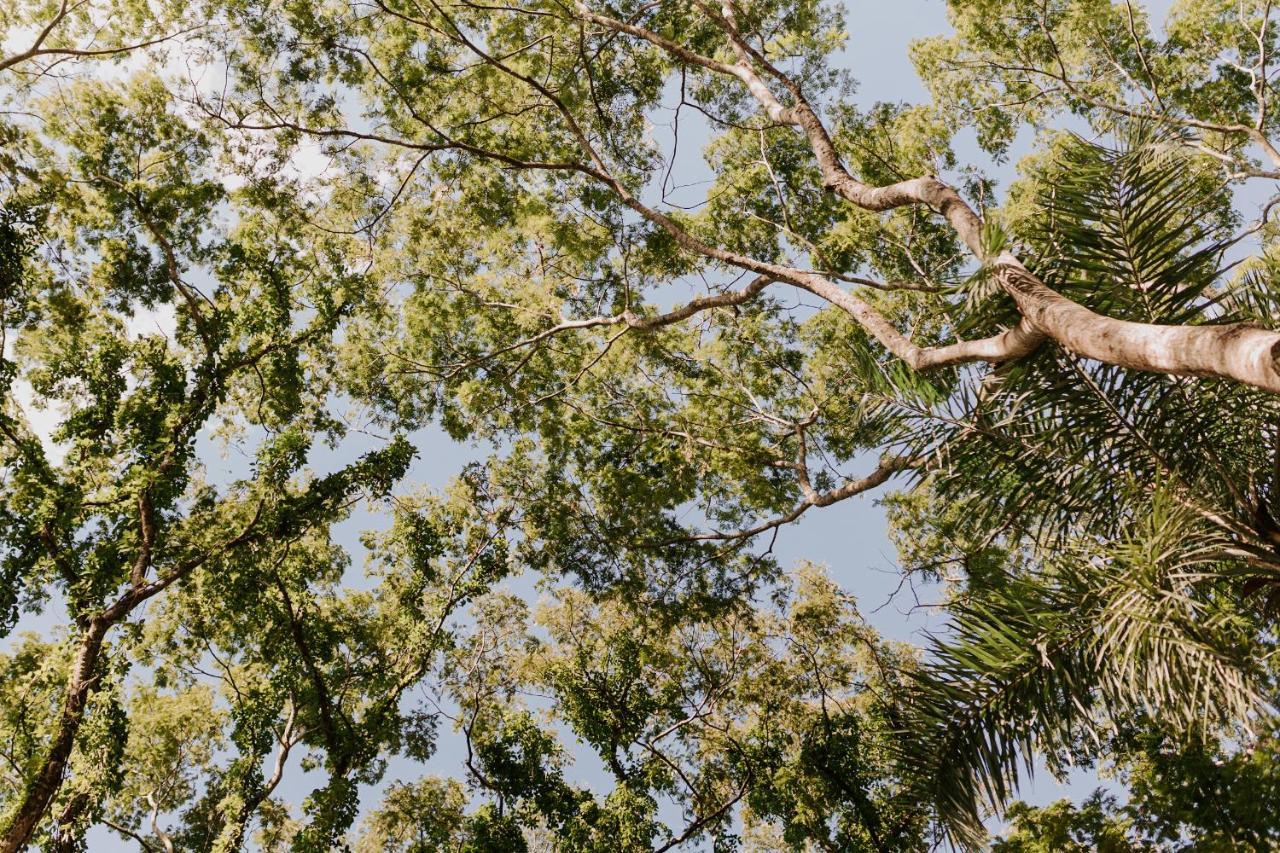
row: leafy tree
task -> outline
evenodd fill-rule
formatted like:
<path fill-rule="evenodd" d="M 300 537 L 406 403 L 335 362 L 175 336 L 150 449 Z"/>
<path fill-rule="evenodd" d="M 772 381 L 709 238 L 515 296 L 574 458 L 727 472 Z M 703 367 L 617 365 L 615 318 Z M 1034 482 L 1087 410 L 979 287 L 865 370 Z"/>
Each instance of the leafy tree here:
<path fill-rule="evenodd" d="M 60 634 L 19 640 L 2 660 L 0 849 L 75 849 L 98 823 L 150 849 L 668 849 L 695 842 L 766 849 L 921 849 L 939 837 L 981 845 L 983 817 L 1013 799 L 1024 764 L 1108 763 L 1131 788 L 1130 802 L 1012 809 L 1007 847 L 1269 842 L 1271 818 L 1235 803 L 1231 825 L 1197 807 L 1203 784 L 1265 787 L 1274 703 L 1274 613 L 1280 589 L 1274 226 L 1231 194 L 1277 175 L 1272 79 L 1275 25 L 1270 3 L 1180 3 L 1159 32 L 1136 4 L 1085 0 L 951 3 L 955 32 L 912 48 L 933 103 L 854 106 L 838 61 L 845 11 L 825 2 L 439 4 L 234 0 L 195 7 L 24 4 L 0 17 L 20 47 L 0 62 L 9 102 L 0 157 L 0 303 L 6 340 L 0 425 L 0 616 L 7 631 L 35 611 L 64 613 Z M 905 570 L 942 580 L 953 627 L 920 655 L 877 638 L 846 595 L 815 570 L 784 571 L 770 545 L 793 520 L 892 482 L 907 489 L 888 499 Z M 394 491 L 415 454 L 406 434 L 434 425 L 487 451 L 440 494 Z M 466 746 L 465 779 L 395 780 L 361 823 L 362 794 L 385 778 L 389 759 L 426 760 L 444 723 Z M 1008 190 L 956 156 L 950 138 L 966 124 L 997 160 L 1026 126 L 1040 132 Z M 363 496 L 391 525 L 366 537 L 368 578 L 356 585 L 335 531 Z M 707 194 L 689 206 L 671 176 L 691 120 L 706 139 Z M 601 764 L 605 790 L 581 788 L 569 773 L 570 737 Z M 314 787 L 294 809 L 281 782 L 300 763 Z M 224 477 L 210 452 L 218 439 L 249 460 Z M 507 581 L 534 572 L 544 602 L 533 608 Z M 674 97 L 670 150 L 654 128 Z M 59 78 L 62 67 L 104 71 L 92 80 Z"/>
<path fill-rule="evenodd" d="M 1064 798 L 1046 807 L 1034 808 L 1018 802 L 1010 807 L 1008 814 L 1011 824 L 1011 832 L 993 842 L 992 849 L 1006 853 L 1031 853 L 1035 851 L 1076 851 L 1096 850 L 1111 853 L 1124 853 L 1142 848 L 1127 837 L 1125 821 L 1112 815 L 1116 808 L 1115 798 L 1095 791 L 1079 808 Z"/>
<path fill-rule="evenodd" d="M 324 141 L 412 168 L 378 227 L 395 247 L 386 274 L 412 285 L 401 310 L 354 342 L 358 393 L 381 403 L 389 421 L 437 415 L 454 436 L 512 440 L 488 465 L 494 494 L 518 526 L 520 563 L 575 574 L 587 589 L 712 609 L 770 582 L 774 566 L 749 545 L 801 516 L 906 474 L 961 511 L 956 532 L 983 552 L 981 583 L 957 590 L 955 635 L 936 648 L 903 717 L 922 736 L 904 739 L 901 757 L 933 790 L 958 836 L 975 840 L 982 809 L 1009 799 L 1022 761 L 1037 750 L 1059 753 L 1085 732 L 1149 711 L 1184 725 L 1230 726 L 1265 708 L 1275 692 L 1263 662 L 1272 651 L 1266 606 L 1275 590 L 1274 445 L 1276 374 L 1267 215 L 1245 227 L 1228 188 L 1272 173 L 1249 164 L 1250 143 L 1267 152 L 1271 6 L 1179 6 L 1160 49 L 1134 4 L 1062 2 L 1028 13 L 1018 4 L 956 4 L 956 35 L 916 45 L 916 59 L 936 97 L 930 108 L 882 104 L 862 113 L 841 100 L 849 85 L 829 59 L 841 39 L 837 10 L 820 4 L 453 6 L 383 3 L 371 15 L 315 6 L 274 20 L 237 69 L 238 89 L 203 106 L 229 128 Z M 711 189 L 695 212 L 662 205 L 666 164 L 644 122 L 673 87 L 706 120 Z M 999 208 L 991 181 L 971 170 L 957 190 L 935 176 L 956 166 L 948 125 L 975 122 L 987 149 L 1000 155 L 1017 129 L 1073 110 L 1107 141 L 1046 132 Z M 671 309 L 664 289 L 702 280 L 708 288 Z M 817 312 L 790 304 L 780 287 L 820 300 Z M 363 123 L 351 122 L 336 91 L 363 104 Z M 881 460 L 867 477 L 847 473 L 870 454 Z M 1234 87 L 1232 97 L 1198 97 L 1217 85 Z M 276 68 L 309 69 L 303 86 Z"/>
<path fill-rule="evenodd" d="M 1275 844 L 1280 825 L 1267 805 L 1276 789 L 1276 747 L 1274 733 L 1260 738 L 1246 751 L 1196 739 L 1188 743 L 1153 721 L 1146 720 L 1109 744 L 1109 755 L 1123 768 L 1119 775 L 1128 789 L 1125 803 L 1099 790 L 1078 807 L 1065 799 L 1039 809 L 1015 802 L 1007 811 L 1011 829 L 993 843 L 994 850 L 1202 850 L 1267 849 Z"/>
<path fill-rule="evenodd" d="M 458 790 L 435 778 L 393 788 L 367 822 L 359 847 L 375 849 L 534 849 L 526 839 L 547 838 L 557 848 L 592 851 L 673 849 L 697 837 L 730 846 L 736 834 L 732 808 L 742 803 L 747 827 L 775 827 L 790 849 L 922 850 L 930 819 L 914 795 L 915 781 L 897 774 L 886 757 L 895 730 L 885 698 L 912 663 L 907 650 L 884 642 L 865 626 L 851 603 L 823 574 L 808 568 L 775 603 L 702 620 L 674 619 L 657 612 L 636 612 L 616 601 L 600 604 L 578 590 L 562 590 L 531 616 L 519 599 L 495 597 L 477 611 L 477 622 L 452 651 L 445 681 L 465 744 L 471 775 L 491 805 L 464 817 Z M 571 784 L 564 774 L 565 754 L 552 726 L 568 728 L 598 756 L 613 788 L 601 796 Z M 678 804 L 686 824 L 670 833 L 658 817 L 662 800 Z M 522 696 L 535 690 L 549 702 L 541 708 Z"/>
<path fill-rule="evenodd" d="M 8 630 L 22 610 L 65 611 L 64 632 L 51 644 L 20 646 L 7 667 L 15 685 L 33 675 L 37 692 L 18 691 L 6 705 L 18 739 L 10 743 L 0 849 L 20 850 L 33 840 L 62 849 L 79 844 L 86 826 L 104 819 L 136 835 L 145 806 L 151 819 L 188 801 L 224 743 L 210 694 L 190 679 L 168 674 L 217 638 L 214 632 L 160 646 L 151 645 L 146 611 L 215 585 L 222 605 L 248 618 L 250 601 L 269 608 L 263 589 L 277 589 L 284 600 L 339 566 L 326 543 L 329 529 L 361 495 L 382 499 L 406 469 L 414 451 L 400 438 L 326 474 L 303 475 L 314 442 L 341 434 L 343 424 L 327 412 L 335 334 L 365 300 L 371 282 L 350 268 L 342 239 L 311 240 L 295 226 L 299 211 L 269 178 L 229 192 L 215 170 L 219 143 L 178 115 L 173 94 L 155 77 L 142 75 L 121 86 L 80 81 L 29 102 L 42 115 L 38 130 L 20 122 L 8 125 L 4 204 L 9 224 L 3 311 L 6 333 L 14 336 L 2 362 L 4 389 L 0 571 L 5 579 L 0 619 Z M 288 703 L 329 751 L 339 782 L 347 768 L 369 763 L 310 720 L 333 714 L 320 672 L 312 672 L 311 693 L 276 682 L 239 731 L 250 771 L 280 703 Z M 223 484 L 210 483 L 198 448 L 211 429 L 265 432 L 249 470 Z M 15 393 L 23 382 L 39 405 L 57 411 L 58 459 L 35 432 Z M 172 312 L 173 333 L 131 327 L 145 312 Z M 147 665 L 154 688 L 130 683 L 130 668 Z M 44 34 L 64 29 L 65 3 Z M 313 640 L 325 660 L 334 656 L 323 640 Z"/>

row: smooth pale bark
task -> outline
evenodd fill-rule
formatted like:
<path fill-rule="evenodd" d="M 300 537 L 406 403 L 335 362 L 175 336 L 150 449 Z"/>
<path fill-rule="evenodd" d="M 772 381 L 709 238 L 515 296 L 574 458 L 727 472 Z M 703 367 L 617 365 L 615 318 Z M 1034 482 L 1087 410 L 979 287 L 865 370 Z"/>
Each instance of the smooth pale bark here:
<path fill-rule="evenodd" d="M 1030 329 L 1016 348 L 1028 353 L 1034 349 L 1033 334 L 1045 335 L 1077 355 L 1125 368 L 1158 373 L 1231 379 L 1274 393 L 1280 393 L 1280 333 L 1246 324 L 1169 326 L 1125 321 L 1101 315 L 1053 290 L 1027 269 L 1016 256 L 1006 251 L 992 261 L 998 283 L 1014 300 Z M 925 204 L 940 212 L 976 256 L 982 257 L 981 222 L 953 188 L 930 176 L 883 187 L 870 187 L 852 179 L 845 171 L 830 168 L 829 158 L 823 175 L 830 173 L 829 187 L 864 210 L 879 211 L 912 204 Z M 919 370 L 929 368 L 929 363 L 913 363 L 909 347 L 900 352 L 889 347 Z"/>
<path fill-rule="evenodd" d="M 791 283 L 827 300 L 852 316 L 873 337 L 892 353 L 914 369 L 922 371 L 975 362 L 998 363 L 1022 357 L 1035 350 L 1044 339 L 1044 335 L 1025 318 L 1012 328 L 991 337 L 933 347 L 920 347 L 871 305 L 849 291 L 820 276 L 804 275 L 786 279 Z"/>
<path fill-rule="evenodd" d="M 1012 297 L 1029 326 L 1076 354 L 1108 364 L 1150 372 L 1231 379 L 1274 393 L 1280 393 L 1280 369 L 1276 363 L 1280 348 L 1280 333 L 1243 324 L 1166 326 L 1125 321 L 1103 316 L 1049 288 L 1007 250 L 991 261 L 1002 289 Z M 810 143 L 827 187 L 860 208 L 877 212 L 910 205 L 926 205 L 939 212 L 978 259 L 985 261 L 981 219 L 954 189 L 931 175 L 880 187 L 867 185 L 853 178 L 844 167 L 822 122 L 794 88 L 798 103 L 791 111 Z"/>
<path fill-rule="evenodd" d="M 1004 252 L 997 260 L 997 277 L 1004 290 L 1010 294 L 1025 317 L 1067 349 L 1081 356 L 1127 368 L 1168 374 L 1228 378 L 1274 393 L 1280 393 L 1280 368 L 1276 362 L 1280 351 L 1280 333 L 1246 324 L 1174 326 L 1128 322 L 1100 315 L 1050 289 L 1028 272 L 1014 256 Z"/>
<path fill-rule="evenodd" d="M 242 849 L 244 837 L 250 824 L 263 802 L 275 791 L 283 777 L 287 760 L 294 745 L 301 737 L 303 733 L 295 729 L 297 718 L 297 706 L 291 704 L 284 728 L 278 739 L 278 749 L 271 774 L 241 805 L 234 819 L 228 822 L 213 847 L 213 853 L 233 853 Z"/>

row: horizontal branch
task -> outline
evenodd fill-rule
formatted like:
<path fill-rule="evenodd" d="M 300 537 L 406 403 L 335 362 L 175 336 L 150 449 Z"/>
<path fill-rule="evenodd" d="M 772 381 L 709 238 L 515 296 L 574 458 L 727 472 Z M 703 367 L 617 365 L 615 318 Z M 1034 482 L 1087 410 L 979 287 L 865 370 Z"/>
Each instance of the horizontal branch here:
<path fill-rule="evenodd" d="M 745 303 L 763 291 L 774 279 L 763 275 L 756 278 L 743 288 L 695 298 L 683 305 L 664 313 L 648 316 L 637 314 L 629 309 L 614 315 L 601 315 L 575 320 L 567 320 L 536 334 L 452 366 L 448 375 L 483 364 L 499 356 L 537 344 L 567 332 L 595 328 L 624 325 L 630 329 L 650 330 L 675 324 L 701 312 L 720 307 L 730 307 Z M 427 366 L 422 366 L 423 372 L 427 372 Z"/>
<path fill-rule="evenodd" d="M 1232 379 L 1280 395 L 1280 333 L 1249 324 L 1201 325 L 1161 325 L 1124 321 L 1104 316 L 1057 293 L 1032 274 L 1010 253 L 1006 252 L 996 259 L 995 274 L 1003 289 L 1011 295 L 1025 318 L 1071 352 L 1100 362 L 1138 370 L 1168 374 Z"/>

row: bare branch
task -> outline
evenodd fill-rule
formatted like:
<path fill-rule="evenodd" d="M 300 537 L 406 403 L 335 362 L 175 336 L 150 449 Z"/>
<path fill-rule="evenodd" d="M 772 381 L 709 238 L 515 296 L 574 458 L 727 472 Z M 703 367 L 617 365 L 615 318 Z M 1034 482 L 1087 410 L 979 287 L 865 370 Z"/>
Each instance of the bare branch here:
<path fill-rule="evenodd" d="M 37 36 L 31 47 L 27 49 L 0 60 L 0 71 L 4 71 L 23 62 L 42 56 L 55 56 L 63 58 L 95 58 L 115 56 L 156 45 L 195 31 L 200 27 L 193 27 L 139 42 L 114 48 L 43 48 L 44 43 L 52 32 L 66 17 L 73 8 L 69 9 L 64 0 L 55 16 Z"/>
<path fill-rule="evenodd" d="M 900 457 L 887 457 L 881 461 L 875 470 L 865 477 L 847 481 L 839 487 L 820 493 L 808 488 L 802 490 L 807 492 L 804 500 L 787 513 L 751 527 L 732 531 L 714 532 L 692 535 L 660 544 L 667 545 L 690 541 L 739 541 L 753 537 L 795 521 L 811 508 L 829 506 L 882 485 L 896 474 L 914 466 L 914 461 Z"/>

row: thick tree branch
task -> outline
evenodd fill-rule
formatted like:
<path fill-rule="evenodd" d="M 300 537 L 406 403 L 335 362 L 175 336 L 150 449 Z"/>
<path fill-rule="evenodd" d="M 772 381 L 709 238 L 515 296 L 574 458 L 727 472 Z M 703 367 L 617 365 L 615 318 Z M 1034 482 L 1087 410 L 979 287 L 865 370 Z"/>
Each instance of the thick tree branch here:
<path fill-rule="evenodd" d="M 21 800 L 0 837 L 0 853 L 15 853 L 25 848 L 59 788 L 91 695 L 98 689 L 101 676 L 98 669 L 106 637 L 111 628 L 127 616 L 140 604 L 205 562 L 215 554 L 250 542 L 259 517 L 257 513 L 245 531 L 219 548 L 181 564 L 163 577 L 142 586 L 133 586 L 109 607 L 86 620 L 67 681 L 59 720 L 52 740 L 39 769 L 23 791 Z"/>
<path fill-rule="evenodd" d="M 963 350 L 967 355 L 1005 348 L 1023 355 L 1035 348 L 1038 336 L 1048 336 L 1077 355 L 1138 370 L 1173 374 L 1229 378 L 1275 393 L 1280 393 L 1280 334 L 1239 324 L 1222 326 L 1163 326 L 1122 321 L 1100 315 L 1047 287 L 1007 250 L 996 259 L 985 258 L 981 219 L 955 190 L 931 175 L 880 187 L 865 184 L 848 173 L 823 123 L 795 80 L 771 64 L 741 35 L 731 19 L 698 2 L 699 7 L 724 30 L 741 54 L 752 59 L 786 87 L 796 102 L 787 111 L 807 137 L 826 186 L 861 209 L 877 212 L 918 203 L 938 211 L 979 260 L 994 261 L 997 280 L 1021 310 L 1025 320 L 1001 341 Z M 869 305 L 818 277 L 794 283 L 842 306 L 893 352 L 906 360 L 919 359 L 906 340 Z M 1280 164 L 1280 155 L 1256 129 L 1240 124 L 1226 130 L 1250 135 Z M 767 113 L 776 97 L 757 98 Z M 924 359 L 922 365 L 937 366 Z"/>
<path fill-rule="evenodd" d="M 921 176 L 885 186 L 868 185 L 847 171 L 825 126 L 795 80 L 772 65 L 740 34 L 732 20 L 701 3 L 697 4 L 726 32 L 742 61 L 733 65 L 694 53 L 645 28 L 580 9 L 586 21 L 645 39 L 685 61 L 743 80 L 768 115 L 799 128 L 807 137 L 827 188 L 861 208 L 875 213 L 912 205 L 923 205 L 939 213 L 978 259 L 993 264 L 996 279 L 1022 312 L 1023 320 L 1013 328 L 985 340 L 960 342 L 938 348 L 923 348 L 913 343 L 868 303 L 815 273 L 761 261 L 704 243 L 667 216 L 642 202 L 613 175 L 570 109 L 548 85 L 484 51 L 436 2 L 430 4 L 450 27 L 449 37 L 491 66 L 531 88 L 553 105 L 591 163 L 544 163 L 515 161 L 509 155 L 448 139 L 440 148 L 455 147 L 520 168 L 572 170 L 608 185 L 627 206 L 666 231 L 687 251 L 807 290 L 844 309 L 885 347 L 916 369 L 923 370 L 978 361 L 1000 362 L 1027 355 L 1048 336 L 1077 355 L 1134 369 L 1172 374 L 1228 378 L 1280 394 L 1280 334 L 1245 326 L 1159 326 L 1117 320 L 1100 315 L 1048 288 L 1007 251 L 997 259 L 985 258 L 981 219 L 955 190 L 934 176 Z M 757 64 L 789 90 L 795 104 L 783 109 L 749 64 Z M 297 128 L 309 133 L 360 137 L 421 150 L 431 146 L 340 130 Z M 609 318 L 598 318 L 589 323 L 603 326 Z M 1230 130 L 1253 131 L 1244 125 Z"/>

